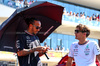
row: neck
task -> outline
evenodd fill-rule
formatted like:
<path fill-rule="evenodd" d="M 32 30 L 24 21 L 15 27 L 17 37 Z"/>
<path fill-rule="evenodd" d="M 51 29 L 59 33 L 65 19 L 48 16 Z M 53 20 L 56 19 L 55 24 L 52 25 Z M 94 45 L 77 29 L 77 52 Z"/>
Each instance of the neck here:
<path fill-rule="evenodd" d="M 88 39 L 81 39 L 83 40 L 79 40 L 79 44 L 85 44 L 87 40 Z"/>
<path fill-rule="evenodd" d="M 34 34 L 28 29 L 27 28 L 27 32 L 31 34 Z"/>

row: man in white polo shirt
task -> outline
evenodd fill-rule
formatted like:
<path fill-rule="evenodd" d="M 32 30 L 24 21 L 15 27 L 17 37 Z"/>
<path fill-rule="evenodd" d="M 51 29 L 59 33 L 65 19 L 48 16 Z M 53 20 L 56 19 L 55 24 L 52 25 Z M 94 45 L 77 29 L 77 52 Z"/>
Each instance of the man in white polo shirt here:
<path fill-rule="evenodd" d="M 76 65 L 77 66 L 96 66 L 95 60 L 96 62 L 96 56 L 98 60 L 100 63 L 100 49 L 98 45 L 95 41 L 91 41 L 87 40 L 87 38 L 90 34 L 90 29 L 85 25 L 80 24 L 76 26 L 75 33 L 75 39 L 78 39 L 79 41 L 80 42 L 75 42 L 71 45 L 70 50 L 68 56 L 69 56 L 68 60 L 66 64 L 66 66 L 71 66 L 73 58 L 74 58 Z"/>

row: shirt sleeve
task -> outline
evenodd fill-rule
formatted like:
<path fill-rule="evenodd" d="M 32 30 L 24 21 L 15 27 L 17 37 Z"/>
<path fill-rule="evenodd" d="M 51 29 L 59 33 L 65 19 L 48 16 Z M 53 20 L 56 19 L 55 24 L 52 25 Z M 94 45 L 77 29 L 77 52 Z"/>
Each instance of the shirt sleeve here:
<path fill-rule="evenodd" d="M 68 56 L 70 57 L 74 57 L 73 52 L 73 43 L 70 48 Z"/>
<path fill-rule="evenodd" d="M 100 47 L 99 46 L 95 41 L 94 46 L 94 53 L 95 55 L 99 55 L 100 53 Z"/>
<path fill-rule="evenodd" d="M 17 51 L 23 50 L 25 45 L 25 37 L 24 39 L 23 35 L 18 35 L 16 41 L 16 45 Z"/>

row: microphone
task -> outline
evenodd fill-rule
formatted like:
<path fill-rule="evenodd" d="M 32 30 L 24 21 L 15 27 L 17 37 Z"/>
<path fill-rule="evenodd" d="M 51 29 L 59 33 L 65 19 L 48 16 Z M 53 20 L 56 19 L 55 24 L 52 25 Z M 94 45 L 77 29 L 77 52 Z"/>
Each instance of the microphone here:
<path fill-rule="evenodd" d="M 47 59 L 49 59 L 48 55 L 46 54 L 48 53 L 44 53 Z"/>

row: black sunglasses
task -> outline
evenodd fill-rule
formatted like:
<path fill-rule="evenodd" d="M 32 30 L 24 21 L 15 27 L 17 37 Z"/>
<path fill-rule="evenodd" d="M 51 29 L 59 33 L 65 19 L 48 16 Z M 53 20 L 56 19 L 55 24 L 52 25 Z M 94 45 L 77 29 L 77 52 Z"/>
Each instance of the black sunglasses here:
<path fill-rule="evenodd" d="M 35 25 L 32 25 L 37 28 L 35 29 L 41 29 L 43 27 L 39 27 Z"/>
<path fill-rule="evenodd" d="M 82 31 L 78 30 L 75 30 L 75 33 L 83 32 Z"/>

